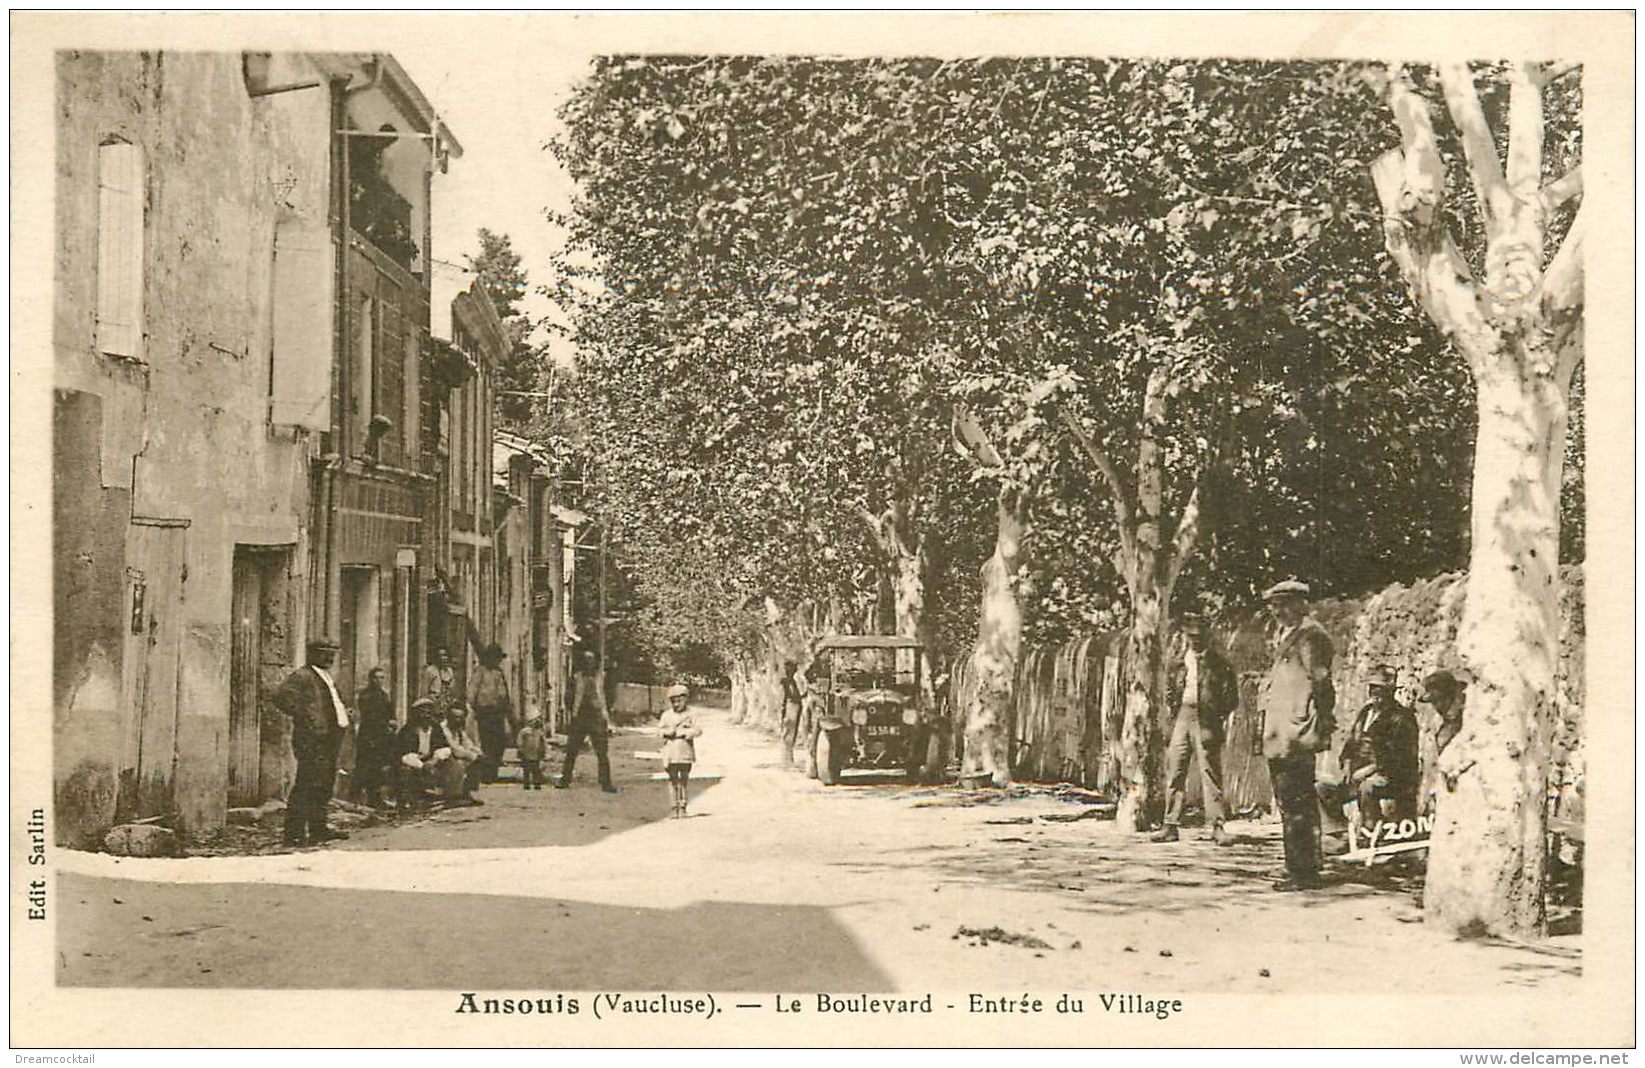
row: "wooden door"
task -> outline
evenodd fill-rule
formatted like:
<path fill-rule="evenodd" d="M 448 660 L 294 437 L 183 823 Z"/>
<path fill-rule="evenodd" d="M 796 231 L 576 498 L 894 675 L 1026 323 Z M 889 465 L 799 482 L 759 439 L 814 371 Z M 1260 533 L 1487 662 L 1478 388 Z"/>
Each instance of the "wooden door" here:
<path fill-rule="evenodd" d="M 181 628 L 184 603 L 186 525 L 161 521 L 129 525 L 127 536 L 127 634 L 121 705 L 124 722 L 124 737 L 116 811 L 117 820 L 126 821 L 168 814 L 171 810 L 176 751 Z"/>

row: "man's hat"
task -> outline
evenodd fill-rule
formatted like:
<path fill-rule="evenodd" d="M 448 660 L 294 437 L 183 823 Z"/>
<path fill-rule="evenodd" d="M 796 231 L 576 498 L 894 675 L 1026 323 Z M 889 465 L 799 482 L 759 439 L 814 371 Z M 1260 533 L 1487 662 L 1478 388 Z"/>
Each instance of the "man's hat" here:
<path fill-rule="evenodd" d="M 332 638 L 322 636 L 308 640 L 306 647 L 308 651 L 330 651 L 335 652 L 340 649 L 340 644 Z"/>
<path fill-rule="evenodd" d="M 1202 613 L 1196 612 L 1188 612 L 1181 617 L 1180 628 L 1184 634 L 1196 634 L 1205 633 L 1208 628 L 1208 622 Z"/>
<path fill-rule="evenodd" d="M 413 701 L 410 706 L 410 710 L 414 712 L 421 710 L 427 710 L 432 711 L 437 708 L 438 703 L 434 698 L 425 696 Z"/>
<path fill-rule="evenodd" d="M 665 695 L 670 698 L 678 696 L 689 696 L 689 690 L 684 684 L 676 684 L 669 687 Z"/>
<path fill-rule="evenodd" d="M 1263 592 L 1262 597 L 1265 602 L 1271 602 L 1279 600 L 1292 598 L 1301 599 L 1308 597 L 1311 588 L 1306 583 L 1296 580 L 1285 580 L 1275 584 Z"/>
<path fill-rule="evenodd" d="M 488 646 L 486 650 L 488 657 L 499 659 L 504 659 L 507 655 L 501 644 L 493 643 Z"/>
<path fill-rule="evenodd" d="M 1395 671 L 1384 664 L 1371 668 L 1367 675 L 1366 682 L 1367 686 L 1377 686 L 1392 687 L 1396 685 L 1397 680 Z"/>
<path fill-rule="evenodd" d="M 1458 690 L 1465 687 L 1465 683 L 1454 672 L 1443 669 L 1438 669 L 1425 676 L 1423 682 L 1424 687 L 1452 690 Z"/>

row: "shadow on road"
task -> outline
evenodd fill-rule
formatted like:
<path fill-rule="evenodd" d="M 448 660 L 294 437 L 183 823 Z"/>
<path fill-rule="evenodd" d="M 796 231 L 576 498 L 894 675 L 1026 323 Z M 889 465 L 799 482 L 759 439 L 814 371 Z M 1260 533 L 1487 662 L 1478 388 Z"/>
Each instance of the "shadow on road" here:
<path fill-rule="evenodd" d="M 514 896 L 337 889 L 266 884 L 168 884 L 63 874 L 58 877 L 58 985 L 99 987 L 348 988 L 479 990 L 609 989 L 750 991 L 788 989 L 885 991 L 893 986 L 824 907 L 707 902 L 657 909 Z"/>

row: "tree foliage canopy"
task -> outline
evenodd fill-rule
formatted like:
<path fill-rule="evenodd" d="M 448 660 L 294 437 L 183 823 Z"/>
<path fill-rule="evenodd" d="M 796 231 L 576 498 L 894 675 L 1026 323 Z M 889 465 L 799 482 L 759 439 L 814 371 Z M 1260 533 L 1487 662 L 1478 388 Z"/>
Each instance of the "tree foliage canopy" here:
<path fill-rule="evenodd" d="M 562 110 L 567 134 L 552 147 L 578 184 L 559 286 L 579 360 L 596 490 L 628 565 L 675 632 L 728 650 L 752 633 L 751 605 L 768 594 L 786 603 L 871 599 L 876 581 L 858 511 L 903 502 L 937 550 L 929 608 L 951 646 L 973 625 L 977 566 L 987 551 L 994 492 L 955 456 L 949 426 L 959 407 L 977 416 L 1006 463 L 998 477 L 1031 493 L 1033 532 L 1023 581 L 1031 633 L 1044 637 L 1123 620 L 1122 583 L 1109 563 L 1120 546 L 1107 485 L 1057 418 L 1070 412 L 1119 466 L 1136 465 L 1150 380 L 1166 398 L 1149 432 L 1162 451 L 1164 516 L 1176 517 L 1209 467 L 1205 506 L 1215 520 L 1178 593 L 1244 603 L 1277 571 L 1301 574 L 1341 595 L 1461 564 L 1465 554 L 1471 386 L 1437 334 L 1410 305 L 1381 245 L 1381 220 L 1365 164 L 1391 142 L 1377 90 L 1354 64 L 1031 59 L 1027 60 L 604 57 Z"/>

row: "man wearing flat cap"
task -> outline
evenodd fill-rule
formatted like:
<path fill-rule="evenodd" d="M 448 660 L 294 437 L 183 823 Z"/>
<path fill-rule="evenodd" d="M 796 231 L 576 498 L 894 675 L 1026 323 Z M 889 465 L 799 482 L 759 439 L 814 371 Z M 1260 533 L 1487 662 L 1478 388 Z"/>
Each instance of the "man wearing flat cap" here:
<path fill-rule="evenodd" d="M 1262 722 L 1262 745 L 1283 824 L 1286 877 L 1274 884 L 1278 890 L 1310 889 L 1320 885 L 1321 850 L 1319 801 L 1316 790 L 1315 754 L 1330 747 L 1334 726 L 1335 693 L 1331 677 L 1333 643 L 1321 625 L 1307 614 L 1308 585 L 1291 579 L 1271 587 L 1262 594 L 1276 625 L 1272 648 L 1272 664 L 1259 690 L 1258 707 Z"/>
<path fill-rule="evenodd" d="M 315 844 L 348 836 L 327 827 L 327 808 L 332 794 L 341 742 L 351 720 L 329 672 L 338 651 L 337 642 L 323 637 L 307 644 L 306 664 L 289 675 L 273 693 L 273 705 L 293 721 L 292 749 L 297 763 L 296 776 L 288 798 L 284 835 L 288 845 Z"/>
<path fill-rule="evenodd" d="M 1167 706 L 1175 715 L 1168 745 L 1166 771 L 1167 803 L 1163 827 L 1151 837 L 1154 842 L 1178 841 L 1185 800 L 1190 757 L 1198 761 L 1202 781 L 1205 819 L 1213 840 L 1220 846 L 1232 842 L 1223 829 L 1226 812 L 1222 789 L 1222 756 L 1226 719 L 1238 705 L 1238 690 L 1234 673 L 1226 659 L 1210 646 L 1208 625 L 1204 617 L 1196 613 L 1185 616 L 1181 625 L 1187 640 L 1182 655 L 1171 663 L 1167 679 Z"/>

